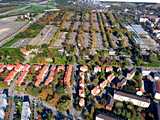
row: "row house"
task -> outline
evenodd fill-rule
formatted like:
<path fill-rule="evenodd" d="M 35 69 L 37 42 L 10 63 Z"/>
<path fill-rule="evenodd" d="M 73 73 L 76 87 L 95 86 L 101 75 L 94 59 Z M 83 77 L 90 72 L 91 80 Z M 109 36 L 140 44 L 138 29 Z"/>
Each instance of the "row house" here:
<path fill-rule="evenodd" d="M 101 91 L 106 87 L 108 83 L 112 83 L 110 82 L 115 78 L 114 74 L 110 74 L 107 78 L 108 79 L 100 83 L 100 85 L 98 85 L 94 88 L 91 90 L 91 92 L 93 96 L 98 96 L 96 95 L 100 94 Z"/>
<path fill-rule="evenodd" d="M 4 82 L 8 85 L 10 85 L 10 82 L 15 78 L 16 74 L 22 70 L 23 69 L 23 65 L 22 64 L 18 64 L 16 65 L 15 65 L 14 69 L 10 72 L 9 73 L 5 79 L 4 78 Z"/>
<path fill-rule="evenodd" d="M 114 94 L 114 100 L 120 101 L 123 102 L 124 101 L 125 102 L 129 102 L 134 103 L 132 104 L 143 108 L 148 108 L 150 105 L 150 99 L 146 98 L 131 94 L 126 93 L 119 91 L 115 91 Z"/>
<path fill-rule="evenodd" d="M 40 84 L 44 79 L 48 71 L 49 67 L 50 66 L 46 65 L 44 66 L 43 66 L 39 73 L 36 77 L 36 79 L 35 86 L 38 87 L 39 87 Z"/>
<path fill-rule="evenodd" d="M 72 85 L 71 84 L 71 79 L 72 75 L 73 65 L 69 65 L 68 64 L 67 69 L 65 73 L 64 80 L 64 84 L 68 86 Z"/>
<path fill-rule="evenodd" d="M 80 74 L 79 72 L 80 77 L 79 86 L 80 87 L 79 89 L 79 93 L 80 99 L 79 104 L 82 108 L 85 104 L 85 98 L 84 100 L 85 96 L 85 72 L 89 71 L 88 70 L 88 67 L 86 66 L 81 66 L 80 69 Z"/>
<path fill-rule="evenodd" d="M 21 86 L 22 82 L 23 83 L 26 76 L 29 71 L 29 70 L 31 66 L 27 64 L 26 64 L 22 70 L 22 71 L 19 77 L 18 76 L 18 80 L 16 80 L 16 84 L 19 86 Z"/>
<path fill-rule="evenodd" d="M 53 80 L 55 76 L 57 71 L 56 66 L 52 66 L 50 70 L 49 76 L 48 77 L 45 82 L 45 86 L 49 85 Z"/>

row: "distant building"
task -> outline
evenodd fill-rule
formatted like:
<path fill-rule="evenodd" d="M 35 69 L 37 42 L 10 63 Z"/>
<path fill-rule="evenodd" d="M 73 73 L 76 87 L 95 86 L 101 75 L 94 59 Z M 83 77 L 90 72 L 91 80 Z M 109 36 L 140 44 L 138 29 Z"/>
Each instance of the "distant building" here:
<path fill-rule="evenodd" d="M 154 98 L 158 100 L 160 100 L 160 80 L 156 80 L 158 81 L 155 81 L 155 93 Z"/>
<path fill-rule="evenodd" d="M 126 93 L 118 91 L 115 91 L 114 96 L 114 98 L 115 100 L 123 102 L 123 101 L 128 102 L 130 102 L 137 106 L 144 108 L 148 108 L 150 104 L 150 99 L 148 99 L 143 97 L 139 97 L 139 96 Z"/>
<path fill-rule="evenodd" d="M 5 111 L 8 105 L 7 99 L 7 95 L 3 93 L 1 94 L 0 95 L 0 120 L 4 120 L 5 116 Z"/>
<path fill-rule="evenodd" d="M 156 120 L 160 120 L 160 103 L 156 103 L 156 107 L 155 118 Z"/>
<path fill-rule="evenodd" d="M 105 114 L 106 113 L 100 113 L 102 114 L 98 114 L 95 119 L 96 120 L 122 120 L 122 119 L 117 117 L 117 116 L 114 115 L 109 113 Z"/>
<path fill-rule="evenodd" d="M 137 45 L 139 45 L 141 49 L 145 49 L 149 50 L 152 49 L 156 49 L 158 45 L 157 44 L 155 40 L 151 38 L 147 32 L 143 29 L 141 25 L 135 24 L 131 24 L 133 25 L 129 25 L 125 27 L 129 30 L 127 31 L 134 32 L 134 37 L 133 35 L 134 41 L 135 41 Z"/>
<path fill-rule="evenodd" d="M 31 114 L 30 104 L 28 99 L 25 99 L 28 97 L 24 97 L 24 99 L 22 107 L 21 120 L 30 120 Z"/>

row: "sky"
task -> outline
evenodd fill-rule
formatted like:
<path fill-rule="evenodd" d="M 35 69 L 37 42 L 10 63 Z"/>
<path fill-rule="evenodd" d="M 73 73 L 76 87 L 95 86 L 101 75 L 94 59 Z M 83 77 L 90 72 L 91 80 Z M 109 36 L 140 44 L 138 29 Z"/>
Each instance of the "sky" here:
<path fill-rule="evenodd" d="M 160 3 L 160 0 L 99 0 L 102 1 L 120 1 L 125 2 L 123 1 L 128 2 L 149 2 L 156 3 Z"/>

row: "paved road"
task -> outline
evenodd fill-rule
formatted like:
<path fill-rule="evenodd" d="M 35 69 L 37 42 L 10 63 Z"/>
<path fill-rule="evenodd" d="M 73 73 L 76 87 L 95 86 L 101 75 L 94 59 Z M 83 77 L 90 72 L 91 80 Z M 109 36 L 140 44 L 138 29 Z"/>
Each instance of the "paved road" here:
<path fill-rule="evenodd" d="M 49 42 L 52 38 L 54 32 L 56 32 L 57 28 L 55 26 L 51 25 L 48 25 L 44 27 L 38 35 L 29 42 L 30 45 L 36 45 L 49 44 Z"/>
<path fill-rule="evenodd" d="M 13 120 L 14 116 L 15 106 L 14 98 L 15 94 L 15 86 L 16 86 L 15 82 L 17 79 L 17 75 L 16 78 L 12 81 L 10 86 L 9 89 L 9 94 L 11 102 L 11 104 L 9 108 L 10 108 L 9 111 L 10 111 L 9 114 L 10 112 L 9 116 L 9 120 Z"/>

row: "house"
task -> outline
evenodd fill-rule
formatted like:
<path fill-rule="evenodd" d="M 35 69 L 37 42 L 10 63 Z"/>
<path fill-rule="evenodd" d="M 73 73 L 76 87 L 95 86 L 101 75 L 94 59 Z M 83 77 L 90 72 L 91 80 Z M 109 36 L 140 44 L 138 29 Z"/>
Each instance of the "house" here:
<path fill-rule="evenodd" d="M 85 85 L 84 74 L 79 74 L 82 76 L 80 77 L 84 79 L 80 79 L 79 84 L 80 87 L 79 92 L 79 96 L 83 98 L 85 97 Z M 82 73 L 81 71 L 80 73 Z"/>
<path fill-rule="evenodd" d="M 20 50 L 22 54 L 25 54 L 23 55 L 27 56 L 32 52 L 30 51 L 25 48 L 21 48 Z"/>
<path fill-rule="evenodd" d="M 14 67 L 14 65 L 10 64 L 9 64 L 6 66 L 7 70 L 11 71 Z"/>
<path fill-rule="evenodd" d="M 101 91 L 100 86 L 98 85 L 91 90 L 91 94 L 94 96 L 97 96 Z"/>
<path fill-rule="evenodd" d="M 124 102 L 129 102 L 134 103 L 132 104 L 143 108 L 148 108 L 150 105 L 150 99 L 146 98 L 131 94 L 126 93 L 119 91 L 115 91 L 114 94 L 114 100 L 121 101 L 121 102 L 126 101 Z"/>
<path fill-rule="evenodd" d="M 22 70 L 22 71 L 19 77 L 18 76 L 18 80 L 16 82 L 17 85 L 20 86 L 21 86 L 22 82 L 23 83 L 26 76 L 29 71 L 30 67 L 29 63 L 28 65 L 27 63 Z"/>
<path fill-rule="evenodd" d="M 18 72 L 20 72 L 23 68 L 24 66 L 21 64 L 16 64 L 14 68 L 7 76 L 4 80 L 5 83 L 7 83 L 7 85 L 10 85 L 10 83 L 14 78 Z"/>
<path fill-rule="evenodd" d="M 7 95 L 3 93 L 0 93 L 0 120 L 3 120 L 5 117 L 5 111 L 8 105 L 7 99 Z"/>
<path fill-rule="evenodd" d="M 156 100 L 160 100 L 160 80 L 156 80 L 158 81 L 155 81 L 155 93 L 154 97 Z"/>
<path fill-rule="evenodd" d="M 16 64 L 14 68 L 15 71 L 20 72 L 23 68 L 24 66 L 21 64 Z"/>
<path fill-rule="evenodd" d="M 4 66 L 3 64 L 0 64 L 0 68 Z"/>
<path fill-rule="evenodd" d="M 4 82 L 8 85 L 10 85 L 10 83 L 15 77 L 18 72 L 14 70 L 12 70 L 7 76 L 4 80 Z"/>
<path fill-rule="evenodd" d="M 37 71 L 40 69 L 41 69 L 41 65 L 36 64 L 35 66 L 34 64 L 34 70 Z"/>
<path fill-rule="evenodd" d="M 80 87 L 79 90 L 79 96 L 81 97 L 79 103 L 79 104 L 82 108 L 85 104 L 85 98 L 84 100 L 85 96 L 85 73 L 84 72 L 80 72 L 79 75 L 80 75 L 79 86 Z"/>
<path fill-rule="evenodd" d="M 24 98 L 23 102 L 21 116 L 21 120 L 30 120 L 31 114 L 31 112 L 29 100 L 25 100 Z"/>
<path fill-rule="evenodd" d="M 100 87 L 102 90 L 107 86 L 108 82 L 108 80 L 106 80 L 100 83 Z"/>
<path fill-rule="evenodd" d="M 97 96 L 107 85 L 107 84 L 111 82 L 115 77 L 113 74 L 111 74 L 106 78 L 108 79 L 100 83 L 100 85 L 98 85 L 91 90 L 91 94 L 94 96 Z"/>
<path fill-rule="evenodd" d="M 111 74 L 107 77 L 107 79 L 111 84 L 111 82 L 115 77 L 113 73 Z"/>
<path fill-rule="evenodd" d="M 106 73 L 107 72 L 113 71 L 113 67 L 111 66 L 109 66 L 104 69 L 106 69 Z"/>
<path fill-rule="evenodd" d="M 82 108 L 83 107 L 85 106 L 85 102 L 84 98 L 80 98 L 79 104 Z"/>
<path fill-rule="evenodd" d="M 102 68 L 99 66 L 95 66 L 94 68 L 94 72 L 95 74 L 102 71 Z"/>
<path fill-rule="evenodd" d="M 107 112 L 108 113 L 101 113 L 97 115 L 96 116 L 95 120 L 124 120 L 112 114 Z"/>
<path fill-rule="evenodd" d="M 64 65 L 60 65 L 59 67 L 58 65 L 57 72 L 64 71 L 65 71 L 65 69 Z"/>
<path fill-rule="evenodd" d="M 79 89 L 79 96 L 83 98 L 85 97 L 85 95 L 84 88 L 80 88 L 82 89 Z"/>
<path fill-rule="evenodd" d="M 52 66 L 50 70 L 49 76 L 48 77 L 45 82 L 45 86 L 49 85 L 54 79 L 55 76 L 57 71 L 56 68 L 56 66 Z"/>
<path fill-rule="evenodd" d="M 68 64 L 67 69 L 65 73 L 64 80 L 64 84 L 68 86 L 69 88 L 71 84 L 71 79 L 72 75 L 73 65 L 69 65 Z"/>
<path fill-rule="evenodd" d="M 2 73 L 3 72 L 5 67 L 7 67 L 5 65 L 1 64 L 0 67 L 0 73 Z"/>
<path fill-rule="evenodd" d="M 114 104 L 114 101 L 113 96 L 109 95 L 107 95 L 107 102 L 106 107 L 105 105 L 106 110 L 111 111 Z"/>
<path fill-rule="evenodd" d="M 38 87 L 39 87 L 40 84 L 44 79 L 48 71 L 49 67 L 48 65 L 44 65 L 37 76 L 36 77 L 35 86 Z"/>
<path fill-rule="evenodd" d="M 81 74 L 80 78 L 81 76 L 81 78 L 79 82 L 79 86 L 82 87 L 84 87 L 85 82 L 84 78 L 84 74 Z"/>
<path fill-rule="evenodd" d="M 84 72 L 88 71 L 88 66 L 85 65 L 80 67 L 80 71 Z"/>

